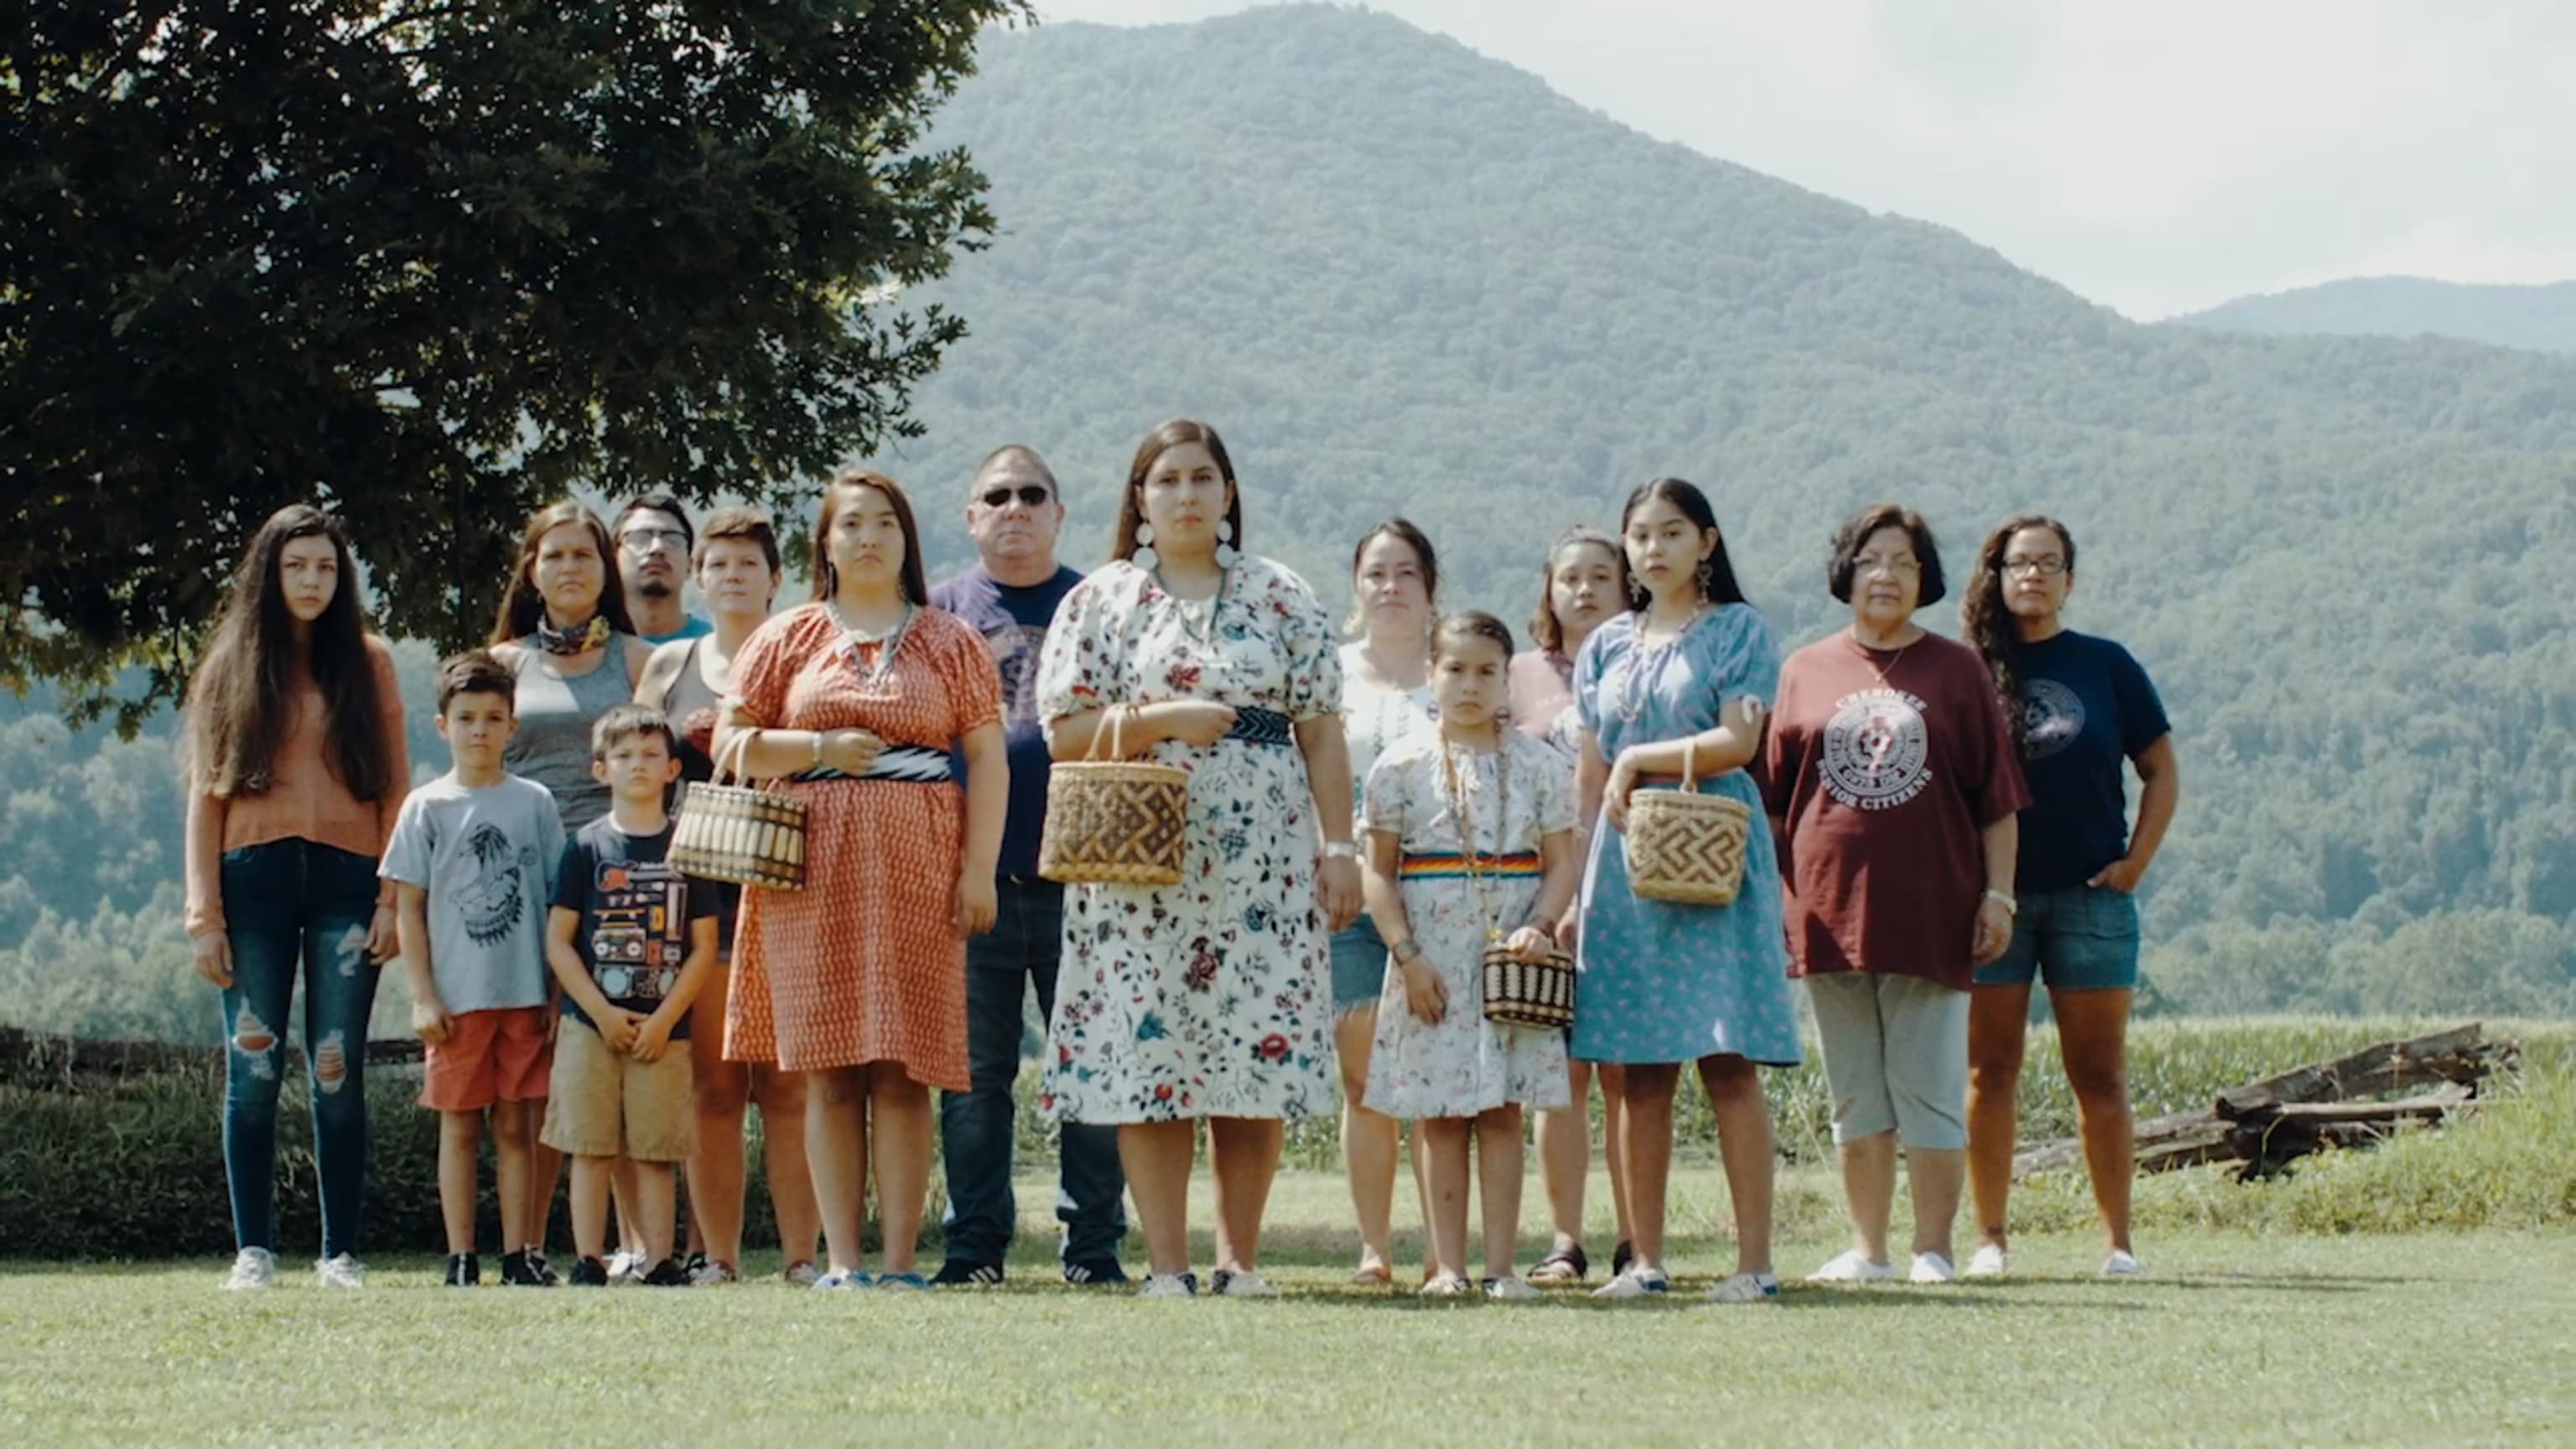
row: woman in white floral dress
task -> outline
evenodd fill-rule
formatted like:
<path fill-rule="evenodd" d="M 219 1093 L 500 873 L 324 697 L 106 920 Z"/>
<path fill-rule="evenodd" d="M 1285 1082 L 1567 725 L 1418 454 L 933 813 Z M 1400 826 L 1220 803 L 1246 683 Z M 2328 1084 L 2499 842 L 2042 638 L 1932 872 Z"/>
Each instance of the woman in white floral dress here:
<path fill-rule="evenodd" d="M 1514 1268 L 1522 1174 L 1522 1107 L 1562 1107 L 1571 1101 L 1562 1033 L 1493 1023 L 1483 1016 L 1482 960 L 1489 943 L 1503 943 L 1526 957 L 1543 956 L 1551 945 L 1548 929 L 1574 897 L 1579 874 L 1572 793 L 1560 758 L 1549 746 L 1501 723 L 1513 640 L 1507 628 L 1489 614 L 1471 612 L 1444 619 L 1432 636 L 1432 687 L 1440 715 L 1437 731 L 1416 734 L 1390 747 L 1370 772 L 1365 790 L 1366 886 L 1371 912 L 1391 945 L 1366 1084 L 1367 1099 L 1390 1117 L 1415 1121 L 1422 1152 L 1433 1265 L 1426 1295 L 1459 1296 L 1475 1291 L 1463 1272 L 1470 1135 L 1479 1161 L 1486 1248 L 1485 1292 L 1500 1299 L 1536 1296 Z"/>
<path fill-rule="evenodd" d="M 1065 596 L 1040 658 L 1039 706 L 1056 760 L 1083 760 L 1113 723 L 1116 754 L 1180 766 L 1192 772 L 1182 882 L 1169 887 L 1085 886 L 1067 893 L 1064 960 L 1045 1073 L 1045 1106 L 1062 1120 L 1118 1125 L 1121 1157 L 1152 1261 L 1143 1296 L 1188 1296 L 1198 1289 L 1188 1261 L 1187 1196 L 1199 1118 L 1209 1119 L 1222 1250 L 1212 1287 L 1223 1296 L 1272 1296 L 1256 1269 L 1261 1218 L 1284 1138 L 1283 1119 L 1333 1111 L 1328 935 L 1358 914 L 1360 895 L 1347 750 L 1338 713 L 1342 683 L 1328 618 L 1309 585 L 1281 564 L 1235 553 L 1243 527 L 1234 470 L 1214 429 L 1177 419 L 1149 433 L 1130 468 L 1112 561 Z"/>

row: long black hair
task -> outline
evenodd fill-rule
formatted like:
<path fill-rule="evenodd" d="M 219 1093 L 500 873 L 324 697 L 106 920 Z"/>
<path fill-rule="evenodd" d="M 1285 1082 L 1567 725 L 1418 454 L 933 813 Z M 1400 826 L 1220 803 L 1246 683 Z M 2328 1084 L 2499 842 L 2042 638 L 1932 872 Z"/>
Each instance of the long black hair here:
<path fill-rule="evenodd" d="M 2013 537 L 2024 530 L 2045 529 L 2054 533 L 2061 543 L 2067 575 L 2072 576 L 2078 552 L 2068 526 L 2049 516 L 2033 512 L 2014 515 L 2003 521 L 1982 543 L 1962 607 L 1963 634 L 1987 662 L 2016 739 L 2025 753 L 2029 749 L 2028 724 L 2023 707 L 2022 637 L 2004 597 L 2004 561 Z"/>
<path fill-rule="evenodd" d="M 1712 508 L 1702 491 L 1689 481 L 1673 477 L 1658 477 L 1637 488 L 1629 497 L 1621 513 L 1622 554 L 1624 563 L 1624 534 L 1629 523 L 1640 509 L 1657 500 L 1670 504 L 1703 532 L 1718 532 L 1716 547 L 1693 576 L 1702 600 L 1717 604 L 1743 603 L 1747 601 L 1734 573 L 1722 530 L 1718 529 Z M 1629 581 L 1629 606 L 1632 612 L 1644 612 L 1651 598 L 1631 577 Z"/>
<path fill-rule="evenodd" d="M 384 688 L 367 645 L 352 549 L 340 520 L 316 507 L 298 503 L 278 510 L 253 535 L 233 579 L 209 647 L 187 691 L 189 772 L 197 787 L 222 798 L 264 794 L 272 785 L 276 748 L 289 729 L 300 655 L 280 576 L 283 551 L 291 541 L 319 536 L 331 541 L 339 573 L 333 595 L 309 631 L 303 660 L 324 701 L 323 757 L 335 777 L 358 800 L 377 800 L 396 787 L 384 730 Z"/>

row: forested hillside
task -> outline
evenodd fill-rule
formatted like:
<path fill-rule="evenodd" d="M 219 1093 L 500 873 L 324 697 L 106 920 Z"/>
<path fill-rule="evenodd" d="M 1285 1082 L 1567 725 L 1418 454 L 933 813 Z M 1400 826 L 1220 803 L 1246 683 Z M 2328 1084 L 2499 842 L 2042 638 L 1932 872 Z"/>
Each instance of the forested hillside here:
<path fill-rule="evenodd" d="M 1128 450 L 1155 420 L 1188 413 L 1220 424 L 1245 475 L 1248 538 L 1341 595 L 1350 539 L 1392 510 L 1416 517 L 1442 545 L 1452 602 L 1528 616 L 1541 547 L 1565 522 L 1607 518 L 1635 482 L 1673 472 L 1709 485 L 1754 600 L 1796 641 L 1836 623 L 1821 572 L 1831 522 L 1878 497 L 1914 503 L 1941 526 L 1955 578 L 1990 521 L 2031 505 L 2068 519 L 2084 546 L 2076 623 L 2126 640 L 2158 676 L 2179 729 L 2189 799 L 2151 888 L 2151 1007 L 2576 1011 L 2576 601 L 2563 582 L 2576 549 L 2576 361 L 2447 341 L 2242 336 L 2128 323 L 1949 231 L 1862 210 L 1625 130 L 1510 69 L 1381 16 L 1303 7 L 1145 31 L 1059 25 L 987 39 L 980 76 L 942 114 L 939 140 L 967 144 L 992 178 L 1002 237 L 938 290 L 973 329 L 922 396 L 928 439 L 882 465 L 926 495 L 937 569 L 966 557 L 956 511 L 972 461 L 1000 441 L 1029 441 L 1054 459 L 1075 509 L 1071 557 L 1099 558 Z M 125 1008 L 66 996 L 185 973 L 174 908 L 178 828 L 165 741 L 68 740 L 52 721 L 24 718 L 0 731 L 0 945 L 0 1016 L 105 1031 Z"/>
<path fill-rule="evenodd" d="M 2240 298 L 2203 312 L 2171 319 L 2171 325 L 2215 331 L 2275 335 L 2320 335 L 2449 338 L 2540 351 L 2576 354 L 2576 281 L 2530 286 L 2460 284 L 2413 277 L 2351 278 L 2289 291 Z"/>

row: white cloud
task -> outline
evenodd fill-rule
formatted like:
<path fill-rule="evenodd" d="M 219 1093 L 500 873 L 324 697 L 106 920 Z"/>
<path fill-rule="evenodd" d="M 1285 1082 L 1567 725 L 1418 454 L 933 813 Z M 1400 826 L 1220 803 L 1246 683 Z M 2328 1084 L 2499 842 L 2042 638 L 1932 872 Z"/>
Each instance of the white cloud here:
<path fill-rule="evenodd" d="M 2335 276 L 2397 271 L 2476 281 L 2549 281 L 2576 275 L 2576 8 L 2546 0 L 2458 0 L 2438 7 L 2395 0 L 2171 0 L 2153 7 L 2096 0 L 1811 0 L 1795 5 L 1653 0 L 1386 0 L 1377 7 L 1540 75 L 1564 94 L 1636 128 L 1860 204 L 1937 221 L 2131 316 L 2153 317 Z M 1247 7 L 1224 0 L 1059 0 L 1045 16 L 1125 23 L 1197 19 Z"/>

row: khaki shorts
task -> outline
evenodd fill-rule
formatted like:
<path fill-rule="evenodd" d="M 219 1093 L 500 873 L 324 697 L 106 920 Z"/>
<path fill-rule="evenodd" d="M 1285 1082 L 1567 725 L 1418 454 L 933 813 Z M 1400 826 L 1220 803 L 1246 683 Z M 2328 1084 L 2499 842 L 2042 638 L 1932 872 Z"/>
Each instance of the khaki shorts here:
<path fill-rule="evenodd" d="M 1966 1146 L 1967 1034 L 1970 994 L 1916 977 L 1849 972 L 1808 976 L 1806 980 L 1819 1031 L 1833 1107 L 1833 1137 L 1838 1145 L 1894 1131 L 1904 1146 L 1926 1150 L 1961 1150 Z"/>
<path fill-rule="evenodd" d="M 562 1021 L 555 1046 L 550 1095 L 541 1134 L 542 1143 L 574 1156 L 674 1163 L 690 1157 L 695 1145 L 695 1104 L 690 1054 L 686 1041 L 669 1042 L 659 1061 L 648 1063 L 611 1051 L 593 1028 L 567 1015 Z"/>

